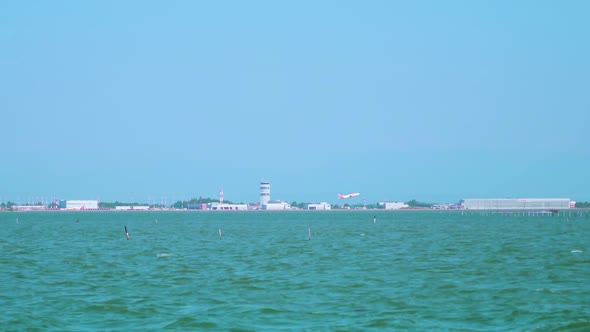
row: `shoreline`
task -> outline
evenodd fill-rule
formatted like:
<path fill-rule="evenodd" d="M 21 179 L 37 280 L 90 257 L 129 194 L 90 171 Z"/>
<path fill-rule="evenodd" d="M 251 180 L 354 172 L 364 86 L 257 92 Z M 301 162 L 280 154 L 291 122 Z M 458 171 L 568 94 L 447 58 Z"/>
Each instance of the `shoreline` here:
<path fill-rule="evenodd" d="M 101 213 L 105 212 L 128 213 L 172 212 L 217 213 L 256 212 L 270 213 L 275 212 L 370 212 L 423 212 L 427 211 L 438 212 L 452 212 L 475 213 L 479 212 L 486 213 L 492 213 L 507 214 L 519 212 L 532 212 L 549 214 L 555 209 L 476 209 L 469 210 L 467 209 L 442 209 L 420 208 L 413 208 L 411 209 L 341 209 L 317 210 L 298 209 L 284 210 L 205 210 L 197 209 L 193 210 L 183 209 L 162 209 L 140 210 L 128 210 L 104 209 L 92 210 L 88 209 L 84 210 L 55 210 L 51 209 L 39 210 L 0 210 L 0 213 L 28 213 L 26 212 L 37 213 L 47 212 L 54 213 L 66 213 L 70 212 L 83 213 Z M 568 211 L 580 211 L 578 212 L 590 211 L 590 208 L 571 208 L 556 210 L 557 212 Z"/>

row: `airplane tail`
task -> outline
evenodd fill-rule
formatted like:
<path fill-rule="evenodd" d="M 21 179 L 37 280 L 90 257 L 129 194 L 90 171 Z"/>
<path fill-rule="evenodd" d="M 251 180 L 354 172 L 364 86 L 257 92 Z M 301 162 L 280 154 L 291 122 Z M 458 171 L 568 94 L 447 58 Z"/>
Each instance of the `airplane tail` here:
<path fill-rule="evenodd" d="M 338 198 L 338 199 L 342 199 L 345 197 L 343 195 L 339 194 L 337 194 Z"/>

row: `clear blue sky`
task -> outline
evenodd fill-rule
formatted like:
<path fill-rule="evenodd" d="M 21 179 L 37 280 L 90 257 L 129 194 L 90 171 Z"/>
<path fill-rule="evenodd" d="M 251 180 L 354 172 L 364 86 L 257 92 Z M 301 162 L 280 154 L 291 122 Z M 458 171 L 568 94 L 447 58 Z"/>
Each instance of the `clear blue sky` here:
<path fill-rule="evenodd" d="M 560 1 L 30 1 L 6 1 L 0 4 L 0 121 L 1 163 L 0 198 L 25 201 L 30 197 L 147 201 L 148 196 L 162 198 L 215 197 L 222 187 L 227 200 L 257 202 L 259 180 L 270 180 L 272 199 L 336 202 L 336 193 L 362 192 L 353 202 L 386 200 L 453 202 L 469 197 L 565 197 L 590 201 L 590 1 Z"/>

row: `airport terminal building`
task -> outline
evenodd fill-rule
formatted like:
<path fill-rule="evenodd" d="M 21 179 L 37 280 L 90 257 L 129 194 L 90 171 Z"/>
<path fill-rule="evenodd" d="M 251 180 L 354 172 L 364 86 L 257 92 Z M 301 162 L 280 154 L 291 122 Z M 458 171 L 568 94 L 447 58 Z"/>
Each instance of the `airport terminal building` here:
<path fill-rule="evenodd" d="M 58 205 L 59 209 L 74 210 L 94 210 L 98 209 L 98 200 L 60 200 Z"/>
<path fill-rule="evenodd" d="M 571 200 L 568 198 L 503 198 L 499 199 L 464 199 L 462 205 L 464 209 L 473 210 L 523 210 L 521 209 L 529 210 L 562 209 L 569 209 Z"/>
<path fill-rule="evenodd" d="M 320 202 L 322 203 L 311 203 L 307 204 L 307 210 L 331 210 L 331 204 L 324 202 Z"/>
<path fill-rule="evenodd" d="M 379 209 L 392 210 L 396 210 L 406 208 L 410 207 L 409 206 L 408 204 L 401 202 L 391 202 L 386 201 L 382 202 L 378 202 L 377 207 Z"/>

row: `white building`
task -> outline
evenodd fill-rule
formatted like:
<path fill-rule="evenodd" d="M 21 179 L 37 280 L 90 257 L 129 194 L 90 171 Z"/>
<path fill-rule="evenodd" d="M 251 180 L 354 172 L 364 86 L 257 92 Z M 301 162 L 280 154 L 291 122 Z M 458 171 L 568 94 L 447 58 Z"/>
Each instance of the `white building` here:
<path fill-rule="evenodd" d="M 261 181 L 260 184 L 260 201 L 259 205 L 262 209 L 264 205 L 266 205 L 270 200 L 270 183 L 267 181 Z"/>
<path fill-rule="evenodd" d="M 280 201 L 268 201 L 268 202 L 260 207 L 264 210 L 271 210 L 275 211 L 280 210 L 290 210 L 291 208 L 290 204 L 286 202 Z"/>
<path fill-rule="evenodd" d="M 331 204 L 325 202 L 322 202 L 318 203 L 313 203 L 307 204 L 307 209 L 310 210 L 331 210 Z"/>
<path fill-rule="evenodd" d="M 66 200 L 65 203 L 65 209 L 68 210 L 94 210 L 98 209 L 98 201 L 96 200 Z"/>
<path fill-rule="evenodd" d="M 503 198 L 499 199 L 464 199 L 462 204 L 464 209 L 477 210 L 486 210 L 529 209 L 569 209 L 571 201 L 569 198 L 518 198 L 510 199 Z"/>
<path fill-rule="evenodd" d="M 401 202 L 389 202 L 383 201 L 385 202 L 379 202 L 377 206 L 380 209 L 391 210 L 395 210 L 409 207 L 408 204 Z"/>
<path fill-rule="evenodd" d="M 235 204 L 219 203 L 215 202 L 213 203 L 209 203 L 207 207 L 208 210 L 219 211 L 244 211 L 248 209 L 248 208 L 247 204 Z"/>

